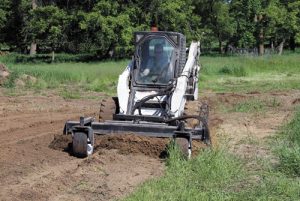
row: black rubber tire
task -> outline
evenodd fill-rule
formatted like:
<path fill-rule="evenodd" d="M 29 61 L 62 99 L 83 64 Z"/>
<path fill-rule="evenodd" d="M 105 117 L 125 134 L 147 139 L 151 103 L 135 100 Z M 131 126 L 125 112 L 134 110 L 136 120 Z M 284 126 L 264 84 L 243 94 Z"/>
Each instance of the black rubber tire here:
<path fill-rule="evenodd" d="M 84 158 L 88 156 L 87 143 L 87 135 L 85 133 L 81 132 L 75 132 L 73 137 L 72 148 L 73 151 L 73 155 L 80 158 Z"/>
<path fill-rule="evenodd" d="M 115 101 L 110 97 L 111 98 L 106 98 L 101 101 L 99 115 L 99 122 L 104 122 L 106 120 L 113 120 L 113 114 L 117 113 L 116 112 L 116 108 L 117 108 Z"/>

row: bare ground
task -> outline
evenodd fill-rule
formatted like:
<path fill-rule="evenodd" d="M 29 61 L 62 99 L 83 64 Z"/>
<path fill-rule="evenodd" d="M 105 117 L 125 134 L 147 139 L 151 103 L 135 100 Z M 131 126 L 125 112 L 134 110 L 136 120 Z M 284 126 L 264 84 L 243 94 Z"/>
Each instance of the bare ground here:
<path fill-rule="evenodd" d="M 0 99 L 0 146 L 1 150 L 0 155 L 0 200 L 107 200 L 114 199 L 129 193 L 139 184 L 147 179 L 159 176 L 163 173 L 164 166 L 159 157 L 155 158 L 138 153 L 134 154 L 121 154 L 115 149 L 99 149 L 98 152 L 88 159 L 78 159 L 59 148 L 57 144 L 55 145 L 56 149 L 49 147 L 54 140 L 55 136 L 61 136 L 64 122 L 69 119 L 78 119 L 80 115 L 95 115 L 95 112 L 99 110 L 99 100 L 65 100 L 57 96 L 46 96 L 29 95 L 14 97 L 10 97 L 4 96 L 1 92 Z"/>
<path fill-rule="evenodd" d="M 164 171 L 164 161 L 159 158 L 164 151 L 167 141 L 145 138 L 129 135 L 119 137 L 108 136 L 97 139 L 96 153 L 86 159 L 79 159 L 71 156 L 67 150 L 70 139 L 62 137 L 62 129 L 65 121 L 69 119 L 78 119 L 80 115 L 95 116 L 99 108 L 99 100 L 67 100 L 55 95 L 41 96 L 37 95 L 7 96 L 0 91 L 0 195 L 0 200 L 110 200 L 126 196 L 140 184 L 145 181 L 162 175 Z M 206 92 L 201 96 L 211 105 L 212 111 L 210 123 L 212 129 L 222 140 L 225 139 L 232 151 L 244 157 L 251 157 L 256 155 L 267 156 L 269 151 L 257 143 L 250 143 L 254 141 L 260 141 L 274 134 L 281 124 L 290 117 L 296 105 L 300 103 L 300 91 L 290 91 L 282 93 L 260 93 L 254 92 L 247 94 L 218 94 Z M 254 97 L 263 100 L 276 100 L 276 106 L 268 106 L 264 112 L 244 113 L 221 109 L 223 104 L 227 108 L 233 108 L 237 103 L 245 101 Z"/>

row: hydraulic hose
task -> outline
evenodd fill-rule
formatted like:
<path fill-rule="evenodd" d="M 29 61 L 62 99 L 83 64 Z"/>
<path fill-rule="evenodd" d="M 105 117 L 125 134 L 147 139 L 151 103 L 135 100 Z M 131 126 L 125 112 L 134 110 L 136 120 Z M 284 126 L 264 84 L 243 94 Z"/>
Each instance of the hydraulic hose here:
<path fill-rule="evenodd" d="M 131 112 L 131 114 L 134 114 L 134 112 L 137 108 L 139 112 L 139 115 L 143 115 L 141 113 L 141 107 L 144 103 L 153 98 L 158 96 L 169 95 L 172 91 L 173 85 L 169 85 L 166 89 L 162 91 L 155 94 L 150 95 L 143 98 L 138 102 L 135 104 Z"/>

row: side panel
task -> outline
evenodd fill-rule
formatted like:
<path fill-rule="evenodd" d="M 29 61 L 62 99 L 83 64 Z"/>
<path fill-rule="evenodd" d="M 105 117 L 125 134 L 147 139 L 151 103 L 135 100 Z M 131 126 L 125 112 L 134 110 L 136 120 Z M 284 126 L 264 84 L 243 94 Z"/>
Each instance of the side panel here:
<path fill-rule="evenodd" d="M 133 62 L 131 62 L 126 68 L 121 75 L 119 75 L 117 90 L 118 100 L 119 100 L 120 112 L 122 114 L 126 114 L 127 110 L 128 100 L 130 91 L 129 86 L 130 69 L 132 68 L 133 64 Z"/>
<path fill-rule="evenodd" d="M 190 46 L 189 55 L 188 54 L 188 59 L 181 75 L 177 80 L 177 84 L 171 100 L 171 110 L 174 114 L 175 112 L 175 117 L 181 116 L 183 114 L 185 102 L 186 102 L 185 94 L 187 87 L 188 79 L 193 69 L 198 67 L 196 64 L 196 60 L 198 56 L 199 50 L 199 42 L 192 42 Z"/>

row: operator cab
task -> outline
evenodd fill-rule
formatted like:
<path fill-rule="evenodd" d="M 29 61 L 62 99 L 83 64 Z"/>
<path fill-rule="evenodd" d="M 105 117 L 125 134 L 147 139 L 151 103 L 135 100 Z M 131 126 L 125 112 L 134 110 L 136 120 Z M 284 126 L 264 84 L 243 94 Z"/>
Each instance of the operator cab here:
<path fill-rule="evenodd" d="M 170 84 L 174 78 L 178 77 L 179 73 L 183 68 L 180 64 L 180 57 L 184 57 L 183 59 L 185 62 L 185 55 L 179 54 L 183 48 L 185 52 L 185 38 L 182 34 L 173 32 L 136 32 L 135 35 L 135 48 L 134 62 L 134 71 L 132 72 L 133 78 L 133 86 L 142 86 L 162 88 Z"/>
<path fill-rule="evenodd" d="M 145 84 L 149 85 L 150 84 L 165 85 L 169 83 L 174 77 L 175 55 L 175 49 L 169 41 L 165 37 L 155 36 L 154 37 L 150 37 L 142 42 L 141 45 L 138 46 L 137 55 L 140 59 L 140 62 L 137 68 L 135 79 L 137 84 Z"/>

